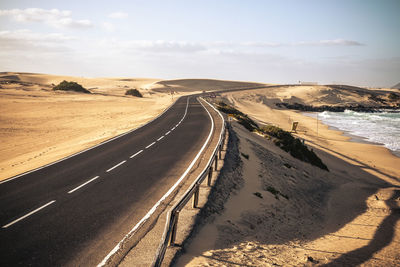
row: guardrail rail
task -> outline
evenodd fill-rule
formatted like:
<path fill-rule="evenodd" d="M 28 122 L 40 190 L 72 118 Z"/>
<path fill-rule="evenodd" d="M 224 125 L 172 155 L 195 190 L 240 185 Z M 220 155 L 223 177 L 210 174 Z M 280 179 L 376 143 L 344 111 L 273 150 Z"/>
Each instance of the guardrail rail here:
<path fill-rule="evenodd" d="M 175 242 L 178 225 L 179 213 L 189 201 L 192 197 L 192 208 L 197 208 L 198 204 L 200 186 L 203 181 L 207 176 L 207 186 L 211 185 L 212 174 L 214 170 L 216 171 L 218 167 L 218 161 L 221 157 L 221 152 L 225 143 L 226 123 L 222 115 L 215 107 L 205 100 L 204 101 L 218 113 L 222 120 L 222 126 L 218 142 L 206 166 L 201 173 L 190 186 L 188 189 L 175 205 L 168 211 L 167 216 L 166 223 L 161 241 L 152 264 L 153 267 L 161 266 L 163 260 L 168 246 L 173 246 Z"/>

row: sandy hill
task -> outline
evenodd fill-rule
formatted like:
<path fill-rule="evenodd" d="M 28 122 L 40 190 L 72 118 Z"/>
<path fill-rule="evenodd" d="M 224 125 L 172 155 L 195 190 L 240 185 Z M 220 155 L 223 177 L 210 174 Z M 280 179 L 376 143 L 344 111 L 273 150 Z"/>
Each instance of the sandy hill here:
<path fill-rule="evenodd" d="M 295 159 L 275 146 L 271 140 L 266 140 L 233 122 L 232 127 L 239 139 L 237 156 L 241 158 L 235 167 L 225 168 L 221 177 L 224 181 L 215 184 L 216 188 L 209 199 L 214 200 L 226 197 L 226 192 L 233 191 L 222 209 L 219 202 L 211 201 L 199 221 L 203 223 L 195 229 L 190 239 L 183 245 L 185 253 L 179 258 L 174 266 L 354 266 L 399 266 L 399 220 L 398 209 L 400 203 L 398 185 L 398 181 L 393 185 L 368 172 L 368 168 L 339 157 L 332 151 L 335 147 L 330 147 L 331 151 L 316 151 L 329 166 L 331 172 L 327 172 Z M 348 147 L 346 153 L 360 145 L 346 142 Z M 393 165 L 399 162 L 398 158 L 393 160 Z"/>
<path fill-rule="evenodd" d="M 140 78 L 89 78 L 13 72 L 1 72 L 0 77 L 0 138 L 1 142 L 0 151 L 0 180 L 10 177 L 57 160 L 74 153 L 97 144 L 120 133 L 126 132 L 147 122 L 159 114 L 172 103 L 175 99 L 166 94 L 146 90 L 146 86 L 150 85 L 159 80 Z M 85 94 L 74 92 L 56 91 L 52 90 L 53 84 L 57 84 L 64 80 L 77 82 L 90 90 L 93 94 Z M 127 88 L 138 88 L 145 97 L 139 98 L 125 95 Z"/>
<path fill-rule="evenodd" d="M 395 89 L 400 89 L 400 83 L 398 83 L 392 87 L 390 88 Z"/>
<path fill-rule="evenodd" d="M 0 72 L 0 82 L 4 83 L 8 82 L 16 84 L 21 84 L 27 86 L 39 86 L 47 88 L 50 88 L 64 80 L 77 82 L 87 89 L 89 89 L 92 93 L 107 94 L 123 95 L 128 88 L 135 88 L 146 93 L 146 89 L 151 86 L 155 82 L 160 81 L 159 79 L 141 78 L 98 78 L 80 77 L 57 75 L 31 73 L 9 72 Z"/>
<path fill-rule="evenodd" d="M 206 79 L 178 79 L 176 80 L 165 80 L 156 82 L 153 86 L 152 89 L 159 92 L 171 91 L 171 90 L 179 92 L 205 91 L 212 91 L 230 89 L 234 89 L 252 87 L 256 87 L 265 86 L 265 84 L 251 82 L 231 81 L 222 80 Z"/>
<path fill-rule="evenodd" d="M 220 181 L 216 183 L 208 204 L 199 220 L 201 226 L 193 230 L 191 238 L 181 245 L 184 249 L 184 253 L 174 266 L 363 266 L 400 266 L 399 250 L 400 238 L 400 182 L 399 171 L 400 159 L 384 147 L 373 144 L 350 142 L 349 138 L 308 116 L 295 110 L 277 109 L 274 103 L 281 101 L 295 101 L 314 105 L 368 102 L 369 94 L 386 94 L 384 90 L 372 90 L 342 86 L 275 86 L 263 89 L 221 93 L 215 100 L 231 104 L 261 124 L 273 124 L 289 131 L 293 121 L 299 122 L 297 133 L 293 133 L 318 155 L 329 168 L 329 173 L 296 159 L 276 146 L 273 141 L 250 132 L 233 120 L 230 124 L 238 137 L 238 151 L 234 150 L 235 139 L 231 138 L 229 153 L 236 153 L 238 159 L 236 165 L 230 163 L 220 171 Z M 233 191 L 222 207 L 221 203 L 229 190 Z M 227 157 L 228 161 L 236 159 Z"/>
<path fill-rule="evenodd" d="M 116 135 L 136 127 L 150 120 L 160 113 L 167 107 L 180 95 L 208 90 L 216 90 L 249 87 L 258 87 L 263 85 L 259 83 L 227 81 L 204 79 L 163 80 L 144 78 L 95 78 L 15 72 L 0 72 L 0 139 L 2 143 L 0 151 L 0 180 L 46 164 L 101 142 Z M 73 92 L 52 91 L 53 86 L 64 80 L 77 82 L 93 94 L 85 94 Z M 126 89 L 136 88 L 143 94 L 143 98 L 125 96 Z M 172 98 L 169 94 L 172 87 L 175 94 Z"/>
<path fill-rule="evenodd" d="M 276 103 L 287 103 L 291 104 L 298 103 L 304 105 L 319 106 L 328 105 L 337 106 L 356 105 L 360 104 L 366 106 L 379 106 L 383 104 L 387 104 L 388 96 L 393 91 L 387 90 L 379 90 L 340 85 L 317 85 L 313 86 L 303 85 L 277 85 L 261 89 L 238 92 L 236 96 L 241 95 L 241 100 L 251 99 L 251 102 L 261 103 L 274 108 Z"/>

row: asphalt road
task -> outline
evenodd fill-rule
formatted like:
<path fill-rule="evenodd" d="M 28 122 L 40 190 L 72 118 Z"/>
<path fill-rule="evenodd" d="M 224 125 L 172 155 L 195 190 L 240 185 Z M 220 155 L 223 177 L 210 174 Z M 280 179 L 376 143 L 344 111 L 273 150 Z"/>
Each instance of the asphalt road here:
<path fill-rule="evenodd" d="M 186 169 L 207 138 L 212 123 L 207 113 L 195 97 L 181 97 L 171 108 L 158 118 L 147 125 L 121 137 L 57 163 L 27 174 L 13 180 L 0 184 L 0 266 L 96 266 L 165 193 Z"/>

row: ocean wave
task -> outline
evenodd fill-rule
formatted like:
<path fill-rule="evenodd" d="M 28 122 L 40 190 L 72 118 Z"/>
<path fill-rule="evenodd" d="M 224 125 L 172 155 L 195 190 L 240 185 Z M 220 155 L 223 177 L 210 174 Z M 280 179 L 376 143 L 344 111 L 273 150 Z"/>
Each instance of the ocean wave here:
<path fill-rule="evenodd" d="M 325 111 L 319 114 L 318 116 L 322 122 L 326 124 L 360 137 L 366 138 L 368 141 L 382 144 L 390 150 L 400 152 L 400 112 L 389 112 L 369 113 L 357 112 L 355 111 L 347 110 L 343 112 L 331 112 Z"/>

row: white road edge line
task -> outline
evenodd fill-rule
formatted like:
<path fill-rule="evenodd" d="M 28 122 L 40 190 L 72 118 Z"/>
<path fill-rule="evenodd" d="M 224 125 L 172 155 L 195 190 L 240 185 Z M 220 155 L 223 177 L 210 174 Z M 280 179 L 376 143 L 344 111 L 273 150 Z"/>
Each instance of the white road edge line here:
<path fill-rule="evenodd" d="M 144 151 L 142 150 L 141 150 L 136 153 L 130 156 L 130 158 L 132 158 L 138 155 Z"/>
<path fill-rule="evenodd" d="M 170 132 L 172 131 L 169 131 L 164 134 L 166 135 L 170 134 Z"/>
<path fill-rule="evenodd" d="M 211 128 L 208 136 L 205 142 L 198 153 L 193 160 L 186 170 L 173 186 L 165 193 L 163 197 L 159 200 L 155 204 L 148 212 L 130 231 L 110 252 L 97 266 L 98 267 L 105 266 L 109 258 L 119 250 L 121 246 L 124 242 L 134 232 L 155 212 L 157 208 L 176 188 L 186 176 L 200 156 L 203 151 L 207 145 L 212 135 L 214 128 L 214 122 L 210 113 L 200 101 L 199 102 L 207 112 L 210 118 L 211 122 Z"/>
<path fill-rule="evenodd" d="M 93 181 L 99 178 L 101 176 L 97 176 L 93 178 L 84 183 L 77 187 L 73 189 L 68 192 L 70 194 L 84 186 Z"/>
<path fill-rule="evenodd" d="M 162 140 L 162 139 L 166 136 L 161 136 L 161 137 L 156 140 L 158 141 Z"/>
<path fill-rule="evenodd" d="M 126 160 L 125 160 L 121 162 L 111 168 L 106 171 L 107 172 L 109 172 L 118 167 L 126 162 Z"/>
<path fill-rule="evenodd" d="M 71 155 L 56 161 L 45 165 L 41 167 L 31 170 L 15 176 L 6 179 L 2 181 L 0 181 L 0 184 L 2 184 L 21 177 L 31 173 L 53 165 L 78 155 L 95 148 L 99 146 L 103 145 L 114 140 L 131 133 L 151 123 L 160 117 L 176 104 L 176 102 L 182 97 L 178 97 L 175 101 L 174 103 L 173 103 L 161 113 L 157 116 L 148 122 L 144 124 L 125 133 L 123 133 L 110 139 L 104 141 L 92 147 L 90 147 L 86 149 Z"/>
<path fill-rule="evenodd" d="M 154 145 L 156 142 L 152 142 L 152 143 L 145 147 L 147 149 Z"/>
<path fill-rule="evenodd" d="M 5 225 L 1 228 L 7 228 L 12 225 L 24 219 L 33 214 L 50 205 L 54 203 L 55 202 L 57 201 L 55 200 L 53 200 L 44 205 L 36 209 L 21 217 L 11 222 L 6 225 Z"/>

